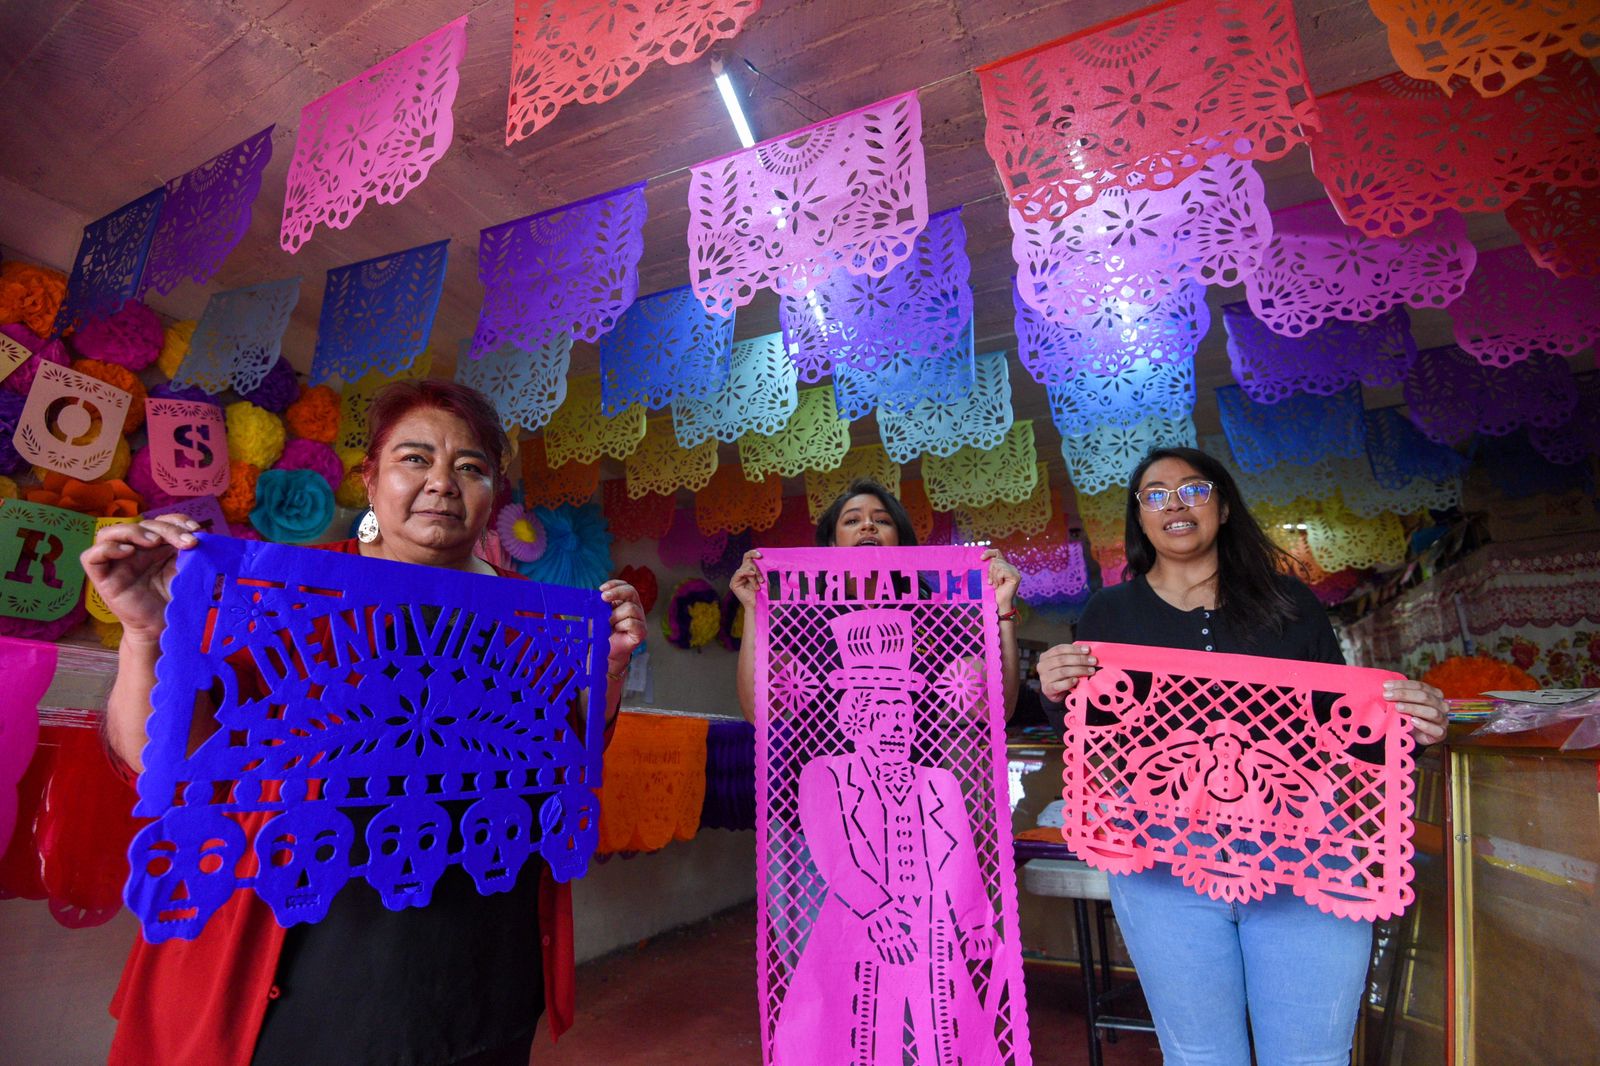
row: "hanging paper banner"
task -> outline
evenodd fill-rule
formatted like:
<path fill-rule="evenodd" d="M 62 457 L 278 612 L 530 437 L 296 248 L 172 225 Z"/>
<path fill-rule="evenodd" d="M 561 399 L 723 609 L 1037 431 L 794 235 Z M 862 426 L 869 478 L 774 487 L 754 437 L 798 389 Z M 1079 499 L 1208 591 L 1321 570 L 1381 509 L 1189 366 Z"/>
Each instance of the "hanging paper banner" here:
<path fill-rule="evenodd" d="M 1591 456 L 1600 455 L 1600 372 L 1592 371 L 1575 376 L 1578 398 L 1571 418 L 1559 427 L 1530 429 L 1528 435 L 1529 441 L 1537 452 L 1550 462 L 1566 465 L 1579 463 Z"/>
<path fill-rule="evenodd" d="M 705 801 L 700 818 L 701 827 L 745 831 L 754 831 L 756 824 L 755 797 L 755 733 L 753 725 L 742 720 L 719 719 L 708 722 L 706 773 L 707 779 Z"/>
<path fill-rule="evenodd" d="M 934 528 L 934 514 L 923 481 L 919 480 L 901 480 L 899 496 L 900 501 L 910 519 L 918 544 L 928 544 Z"/>
<path fill-rule="evenodd" d="M 1363 411 L 1367 454 L 1373 474 L 1379 483 L 1389 489 L 1400 490 L 1418 480 L 1440 482 L 1455 480 L 1465 474 L 1468 460 L 1452 449 L 1429 440 L 1396 407 Z"/>
<path fill-rule="evenodd" d="M 1384 696 L 1383 684 L 1402 676 L 1388 671 L 1236 655 L 1089 642 L 1101 669 L 1081 680 L 1066 699 L 1064 838 L 1074 853 L 1094 868 L 1125 875 L 1163 864 L 1197 893 L 1227 902 L 1245 902 L 1287 888 L 1328 914 L 1358 920 L 1384 919 L 1400 914 L 1412 900 L 1412 744 L 1409 722 Z"/>
<path fill-rule="evenodd" d="M 0 667 L 7 680 L 0 692 L 0 841 L 11 842 L 18 815 L 18 787 L 35 753 L 39 737 L 38 704 L 54 678 L 57 656 L 56 646 L 51 643 L 0 636 Z M 4 521 L 4 506 L 0 506 L 0 522 Z"/>
<path fill-rule="evenodd" d="M 292 253 L 298 252 L 319 224 L 341 229 L 348 227 L 370 199 L 389 204 L 397 203 L 426 178 L 431 168 L 449 150 L 454 130 L 452 110 L 459 82 L 458 68 L 465 54 L 467 16 L 462 16 L 302 108 L 294 156 L 289 164 L 280 236 L 281 247 Z"/>
<path fill-rule="evenodd" d="M 85 226 L 63 300 L 55 318 L 52 333 L 58 335 L 97 319 L 109 317 L 141 292 L 147 259 L 166 193 L 165 187 L 160 187 Z"/>
<path fill-rule="evenodd" d="M 506 142 L 508 146 L 529 136 L 548 124 L 568 103 L 596 104 L 608 101 L 632 84 L 650 65 L 658 60 L 677 65 L 693 62 L 718 41 L 733 38 L 760 8 L 760 0 L 663 0 L 644 6 L 617 0 L 515 0 Z"/>
<path fill-rule="evenodd" d="M 1473 467 L 1483 472 L 1499 494 L 1509 499 L 1525 499 L 1537 495 L 1559 496 L 1575 492 L 1581 495 L 1571 509 L 1573 513 L 1583 513 L 1596 489 L 1592 466 L 1588 463 L 1566 464 L 1552 463 L 1534 449 L 1529 439 L 1529 432 L 1520 430 L 1503 437 L 1478 437 L 1473 440 L 1471 450 Z"/>
<path fill-rule="evenodd" d="M 542 347 L 531 351 L 510 344 L 471 359 L 464 350 L 456 363 L 455 380 L 482 393 L 494 402 L 503 426 L 508 433 L 515 433 L 519 427 L 534 431 L 543 427 L 566 400 L 572 338 L 565 334 L 558 334 Z"/>
<path fill-rule="evenodd" d="M 544 437 L 534 437 L 520 443 L 525 506 L 553 509 L 566 505 L 581 506 L 592 498 L 600 482 L 600 468 L 598 462 L 569 461 L 558 467 L 553 467 L 549 464 Z"/>
<path fill-rule="evenodd" d="M 1019 360 L 1036 382 L 1048 386 L 1062 385 L 1081 373 L 1117 375 L 1141 363 L 1182 362 L 1192 360 L 1212 321 L 1203 286 L 1185 282 L 1153 306 L 1136 305 L 1122 298 L 1105 297 L 1080 314 L 1051 321 L 1024 300 L 1014 285 L 1013 296 Z"/>
<path fill-rule="evenodd" d="M 1407 535 L 1397 516 L 1386 512 L 1364 517 L 1356 514 L 1346 505 L 1339 490 L 1316 502 L 1303 515 L 1309 548 L 1324 570 L 1364 569 L 1381 566 L 1395 566 L 1404 562 L 1407 555 Z"/>
<path fill-rule="evenodd" d="M 369 372 L 354 382 L 345 385 L 340 394 L 340 421 L 337 442 L 338 448 L 352 448 L 365 452 L 369 443 L 367 418 L 372 400 L 377 392 L 386 385 L 395 380 L 412 381 L 426 379 L 431 373 L 431 352 L 425 351 L 413 364 L 390 376 L 377 372 Z"/>
<path fill-rule="evenodd" d="M 972 316 L 969 260 L 966 251 L 966 234 L 959 207 L 933 215 L 915 243 L 910 257 L 881 277 L 833 271 L 804 293 L 783 294 L 779 306 L 785 345 L 804 382 L 816 382 L 842 365 L 866 372 L 881 369 L 901 356 L 936 357 L 959 346 L 965 339 Z"/>
<path fill-rule="evenodd" d="M 754 545 L 764 550 L 770 547 L 805 547 L 814 544 L 815 523 L 810 516 L 808 502 L 804 496 L 784 497 L 778 521 L 770 529 L 755 533 L 753 537 Z"/>
<path fill-rule="evenodd" d="M 1126 370 L 1113 375 L 1081 373 L 1047 389 L 1053 423 L 1063 436 L 1082 436 L 1102 425 L 1129 426 L 1153 416 L 1170 419 L 1184 418 L 1193 411 L 1196 395 L 1195 372 L 1192 359 L 1179 362 L 1150 362 L 1143 359 Z"/>
<path fill-rule="evenodd" d="M 727 381 L 719 390 L 702 399 L 680 398 L 672 401 L 673 421 L 680 445 L 690 448 L 713 438 L 729 444 L 750 433 L 769 436 L 782 430 L 797 410 L 798 400 L 796 370 L 785 354 L 781 333 L 772 333 L 733 344 Z"/>
<path fill-rule="evenodd" d="M 1386 514 L 1397 516 L 1411 515 L 1424 508 L 1441 510 L 1460 505 L 1462 486 L 1459 478 L 1440 481 L 1412 481 L 1394 490 L 1384 485 L 1373 474 L 1371 464 L 1364 459 L 1329 460 L 1334 488 L 1325 495 L 1339 494 L 1350 512 L 1361 518 L 1375 518 Z"/>
<path fill-rule="evenodd" d="M 65 616 L 78 604 L 84 584 L 84 572 L 78 556 L 93 544 L 96 526 L 92 517 L 57 507 L 15 499 L 0 500 L 0 615 L 36 621 L 50 621 Z"/>
<path fill-rule="evenodd" d="M 153 238 L 141 287 L 166 294 L 186 279 L 202 285 L 211 279 L 247 232 L 264 171 L 271 157 L 273 125 L 166 184 L 166 196 Z"/>
<path fill-rule="evenodd" d="M 1014 418 L 1006 352 L 995 352 L 977 356 L 974 365 L 974 382 L 970 390 L 949 403 L 927 398 L 904 413 L 880 406 L 877 413 L 880 435 L 886 451 L 897 463 L 909 463 L 922 454 L 948 456 L 964 446 L 986 451 L 999 446 L 1011 429 Z"/>
<path fill-rule="evenodd" d="M 1402 303 L 1418 308 L 1448 306 L 1461 295 L 1478 259 L 1462 216 L 1453 210 L 1442 211 L 1432 222 L 1402 238 L 1371 236 L 1346 226 L 1328 202 L 1320 200 L 1272 212 L 1273 233 L 1257 270 L 1243 279 L 1248 302 L 1256 317 L 1274 332 L 1291 338 L 1306 335 L 1331 318 L 1359 322 L 1376 319 Z"/>
<path fill-rule="evenodd" d="M 1273 233 L 1273 219 L 1266 206 L 1264 186 L 1252 163 L 1220 154 L 1179 184 L 1168 188 L 1107 189 L 1093 203 L 1063 217 L 1045 216 L 1030 221 L 1014 208 L 1010 214 L 1018 290 L 1024 300 L 1056 323 L 1093 312 L 1108 299 L 1119 299 L 1143 306 L 1156 305 L 1184 281 L 1231 287 L 1255 272 Z"/>
<path fill-rule="evenodd" d="M 29 359 L 33 355 L 33 351 L 26 343 L 0 332 L 0 381 L 2 381 Z"/>
<path fill-rule="evenodd" d="M 1324 458 L 1359 458 L 1365 455 L 1362 394 L 1359 386 L 1351 386 L 1327 396 L 1293 395 L 1271 405 L 1252 402 L 1239 386 L 1223 386 L 1216 389 L 1220 420 L 1239 467 L 1256 473 L 1282 462 L 1309 464 Z"/>
<path fill-rule="evenodd" d="M 1489 367 L 1454 345 L 1422 350 L 1405 380 L 1403 392 L 1410 419 L 1428 438 L 1442 444 L 1454 444 L 1474 432 L 1501 437 L 1523 426 L 1553 428 L 1564 424 L 1573 414 L 1578 399 L 1574 377 L 1564 358 L 1540 352 L 1509 368 Z"/>
<path fill-rule="evenodd" d="M 1109 22 L 978 68 L 986 119 L 986 144 L 1014 210 L 1026 221 L 1059 219 L 1090 204 L 1107 188 L 1173 188 L 1220 152 L 1242 159 L 1276 159 L 1302 141 L 1319 124 L 1304 70 L 1292 6 L 1286 2 L 1249 3 L 1182 0 Z"/>
<path fill-rule="evenodd" d="M 445 866 L 460 864 L 483 894 L 509 890 L 534 849 L 563 882 L 583 873 L 596 842 L 605 688 L 603 669 L 609 610 L 596 593 L 222 537 L 203 537 L 198 548 L 182 553 L 167 616 L 136 814 L 157 819 L 133 840 L 125 899 L 149 943 L 193 938 L 238 888 L 252 888 L 283 926 L 319 921 L 350 878 L 365 878 L 391 911 L 427 905 Z M 216 684 L 219 730 L 190 751 L 196 693 Z M 251 838 L 240 818 L 258 811 L 272 816 Z M 458 819 L 443 805 L 471 800 Z M 360 845 L 355 826 L 370 814 Z"/>
<path fill-rule="evenodd" d="M 1505 368 L 1540 352 L 1566 356 L 1575 355 L 1600 340 L 1600 276 L 1581 276 L 1558 279 L 1538 267 L 1520 245 L 1483 253 L 1461 299 L 1451 309 L 1455 338 L 1461 348 L 1486 364 Z"/>
<path fill-rule="evenodd" d="M 757 743 L 758 950 L 764 1061 L 772 1066 L 852 1062 L 983 1063 L 1025 1066 L 1032 1062 L 1027 1033 L 1003 735 L 998 627 L 986 566 L 977 547 L 768 550 L 758 564 L 765 575 L 751 627 L 756 659 Z"/>
<path fill-rule="evenodd" d="M 320 315 L 317 343 L 310 376 L 312 386 L 336 379 L 351 383 L 370 372 L 392 376 L 411 364 L 427 347 L 445 276 L 449 242 L 445 240 L 329 270 Z"/>
<path fill-rule="evenodd" d="M 681 487 L 696 492 L 704 488 L 716 472 L 718 465 L 717 441 L 710 440 L 689 450 L 678 445 L 670 416 L 651 419 L 644 438 L 624 463 L 629 495 L 636 498 L 648 494 L 671 494 Z"/>
<path fill-rule="evenodd" d="M 634 452 L 646 434 L 646 416 L 644 408 L 634 405 L 613 417 L 602 414 L 600 380 L 598 376 L 588 375 L 569 379 L 567 398 L 550 419 L 543 433 L 551 465 L 560 465 L 570 461 L 597 462 L 603 456 L 624 460 Z"/>
<path fill-rule="evenodd" d="M 640 298 L 622 315 L 613 331 L 599 340 L 603 413 L 612 417 L 633 403 L 653 411 L 664 408 L 677 399 L 705 399 L 716 394 L 728 382 L 733 341 L 734 318 L 707 313 L 686 286 Z"/>
<path fill-rule="evenodd" d="M 1538 186 L 1505 209 L 1506 220 L 1522 240 L 1530 255 L 1539 266 L 1560 278 L 1600 274 L 1600 191 L 1595 188 Z"/>
<path fill-rule="evenodd" d="M 707 741 L 709 722 L 706 718 L 627 712 L 619 713 L 604 759 L 604 783 L 601 791 L 598 854 L 656 852 L 674 840 L 693 840 L 700 828 L 700 813 L 706 797 Z"/>
<path fill-rule="evenodd" d="M 629 495 L 624 478 L 602 482 L 602 508 L 612 534 L 617 539 L 627 541 L 660 541 L 672 527 L 676 506 L 675 497 L 671 494 L 649 494 L 636 498 Z"/>
<path fill-rule="evenodd" d="M 1386 24 L 1390 49 L 1402 71 L 1416 79 L 1432 81 L 1449 95 L 1466 79 L 1480 96 L 1495 96 L 1542 72 L 1549 58 L 1568 51 L 1590 56 L 1600 53 L 1600 12 L 1580 0 L 1542 0 L 1538 3 L 1507 3 L 1502 0 L 1371 0 L 1371 9 Z"/>
<path fill-rule="evenodd" d="M 947 456 L 926 456 L 922 463 L 923 483 L 932 504 L 938 510 L 948 511 L 961 507 L 983 507 L 1002 501 L 1020 505 L 1034 493 L 1037 485 L 1037 455 L 1032 421 L 1023 420 L 1015 422 L 999 446 L 986 451 L 964 447 Z"/>
<path fill-rule="evenodd" d="M 281 355 L 282 339 L 299 298 L 300 278 L 294 277 L 212 294 L 193 335 L 187 353 L 172 378 L 174 386 L 193 386 L 217 396 L 231 388 L 242 394 L 252 392 L 260 385 Z"/>
<path fill-rule="evenodd" d="M 175 496 L 218 496 L 228 487 L 230 472 L 223 410 L 213 404 L 153 398 L 146 401 L 146 407 L 152 476 L 163 490 Z"/>
<path fill-rule="evenodd" d="M 155 518 L 171 515 L 180 515 L 194 520 L 199 527 L 199 532 L 228 534 L 229 524 L 216 496 L 205 495 L 173 500 L 144 512 L 144 518 Z"/>
<path fill-rule="evenodd" d="M 1148 451 L 1160 447 L 1195 447 L 1195 426 L 1189 416 L 1174 419 L 1152 417 L 1130 426 L 1101 425 L 1087 435 L 1062 438 L 1062 453 L 1072 485 L 1082 494 L 1098 493 L 1113 485 L 1125 485 L 1128 475 Z"/>
<path fill-rule="evenodd" d="M 765 480 L 768 475 L 776 473 L 783 477 L 797 477 L 809 470 L 832 470 L 842 462 L 850 448 L 849 420 L 837 417 L 835 388 L 831 385 L 799 390 L 796 411 L 784 428 L 772 435 L 747 435 L 739 440 L 739 453 L 746 477 L 752 480 Z"/>
<path fill-rule="evenodd" d="M 34 829 L 39 882 L 48 897 L 51 916 L 64 928 L 77 929 L 103 925 L 122 909 L 121 890 L 127 879 L 127 847 L 139 827 L 131 815 L 136 796 L 132 785 L 114 768 L 99 729 L 76 726 L 41 727 L 41 743 L 53 742 L 58 749 L 39 800 Z"/>
<path fill-rule="evenodd" d="M 1057 502 L 1051 520 L 1043 530 L 1033 534 L 1020 533 L 991 540 L 991 545 L 1001 550 L 1007 560 L 1017 567 L 1021 576 L 1017 595 L 1031 607 L 1065 603 L 1086 598 L 1089 580 L 1084 546 L 1081 541 L 1070 540 L 1066 521 Z"/>
<path fill-rule="evenodd" d="M 132 395 L 101 380 L 56 363 L 39 363 L 23 409 L 11 439 L 18 453 L 35 465 L 84 481 L 93 481 L 110 470 L 132 401 Z"/>
<path fill-rule="evenodd" d="M 1079 489 L 1075 493 L 1077 510 L 1085 535 L 1096 549 L 1123 543 L 1125 535 L 1125 516 L 1127 493 L 1126 483 L 1116 484 L 1092 494 Z M 1208 453 L 1217 454 L 1208 447 Z"/>
<path fill-rule="evenodd" d="M 835 397 L 839 417 L 848 420 L 860 419 L 878 409 L 896 413 L 908 412 L 924 402 L 955 405 L 975 388 L 976 360 L 972 330 L 969 325 L 958 346 L 943 354 L 932 357 L 895 356 L 878 370 L 860 370 L 844 365 L 836 366 L 834 374 Z"/>
<path fill-rule="evenodd" d="M 1223 323 L 1228 335 L 1227 349 L 1235 380 L 1256 403 L 1275 404 L 1296 393 L 1331 395 L 1357 383 L 1375 387 L 1398 387 L 1418 353 L 1405 309 L 1397 306 L 1368 321 L 1329 320 L 1303 334 L 1287 336 L 1275 331 L 1253 314 L 1251 304 L 1238 303 L 1223 305 Z"/>
<path fill-rule="evenodd" d="M 1441 211 L 1498 212 L 1536 185 L 1600 185 L 1600 128 L 1587 117 L 1600 113 L 1600 76 L 1585 60 L 1570 56 L 1551 64 L 1543 74 L 1489 100 L 1461 92 L 1452 98 L 1432 84 L 1396 73 L 1318 98 L 1324 130 L 1312 139 L 1312 167 L 1342 219 L 1370 235 L 1397 238 L 1428 225 Z"/>
<path fill-rule="evenodd" d="M 830 470 L 809 469 L 805 471 L 805 483 L 809 513 L 813 522 L 817 521 L 825 510 L 857 479 L 868 479 L 876 482 L 894 495 L 898 496 L 901 470 L 888 456 L 881 444 L 871 444 L 851 449 L 837 466 Z"/>
<path fill-rule="evenodd" d="M 1047 463 L 1037 463 L 1033 488 L 1026 498 L 1016 501 L 1000 498 L 983 505 L 961 505 L 955 508 L 956 521 L 962 536 L 967 543 L 992 542 L 1007 536 L 1042 534 L 1058 512 L 1054 507 Z M 1065 540 L 1065 528 L 1060 531 Z"/>
<path fill-rule="evenodd" d="M 472 359 L 478 359 L 507 344 L 530 350 L 543 347 L 561 334 L 592 342 L 611 329 L 638 295 L 638 265 L 643 249 L 642 229 L 647 213 L 643 182 L 568 205 L 481 230 L 477 272 L 486 292 L 472 344 Z"/>
<path fill-rule="evenodd" d="M 705 487 L 696 493 L 694 504 L 695 523 L 702 534 L 736 533 L 769 529 L 779 520 L 782 506 L 782 482 L 777 477 L 758 482 L 746 482 L 740 465 L 721 466 Z"/>
<path fill-rule="evenodd" d="M 928 221 L 920 106 L 915 91 L 897 96 L 693 167 L 689 195 L 690 274 L 695 294 L 709 311 L 723 316 L 750 302 L 758 288 L 770 288 L 782 294 L 803 294 L 838 265 L 853 273 L 883 277 L 912 254 L 914 243 Z"/>

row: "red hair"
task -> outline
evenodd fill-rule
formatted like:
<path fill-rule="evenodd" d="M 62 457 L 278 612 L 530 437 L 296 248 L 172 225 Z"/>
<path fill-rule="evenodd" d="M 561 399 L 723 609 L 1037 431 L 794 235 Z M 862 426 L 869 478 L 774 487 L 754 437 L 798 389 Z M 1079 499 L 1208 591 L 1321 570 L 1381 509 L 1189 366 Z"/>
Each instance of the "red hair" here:
<path fill-rule="evenodd" d="M 397 424 L 414 411 L 431 409 L 443 411 L 461 419 L 489 459 L 494 473 L 496 507 L 510 495 L 506 464 L 509 441 L 502 427 L 496 407 L 482 393 L 458 383 L 429 379 L 394 382 L 384 387 L 374 396 L 367 414 L 369 445 L 362 469 L 368 479 L 376 473 L 377 460 Z"/>

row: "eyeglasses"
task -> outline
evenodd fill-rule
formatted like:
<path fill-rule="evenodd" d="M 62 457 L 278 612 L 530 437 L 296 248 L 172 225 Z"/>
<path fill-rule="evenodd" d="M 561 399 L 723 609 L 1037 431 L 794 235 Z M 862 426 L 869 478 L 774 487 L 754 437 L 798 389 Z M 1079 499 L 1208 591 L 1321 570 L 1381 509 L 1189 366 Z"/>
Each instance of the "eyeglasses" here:
<path fill-rule="evenodd" d="M 1175 489 L 1155 487 L 1139 490 L 1134 495 L 1144 509 L 1151 511 L 1163 511 L 1167 506 L 1174 493 L 1180 502 L 1187 507 L 1199 507 L 1209 502 L 1215 484 L 1210 481 L 1194 481 L 1182 484 Z"/>

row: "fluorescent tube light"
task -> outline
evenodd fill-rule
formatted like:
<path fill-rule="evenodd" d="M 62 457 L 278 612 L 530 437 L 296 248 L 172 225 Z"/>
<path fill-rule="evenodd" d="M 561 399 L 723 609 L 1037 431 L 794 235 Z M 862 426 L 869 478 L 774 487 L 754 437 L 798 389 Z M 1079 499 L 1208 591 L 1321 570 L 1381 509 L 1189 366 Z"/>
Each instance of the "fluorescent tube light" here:
<path fill-rule="evenodd" d="M 754 136 L 728 74 L 724 71 L 716 75 L 714 80 L 743 148 L 749 148 L 755 144 Z"/>

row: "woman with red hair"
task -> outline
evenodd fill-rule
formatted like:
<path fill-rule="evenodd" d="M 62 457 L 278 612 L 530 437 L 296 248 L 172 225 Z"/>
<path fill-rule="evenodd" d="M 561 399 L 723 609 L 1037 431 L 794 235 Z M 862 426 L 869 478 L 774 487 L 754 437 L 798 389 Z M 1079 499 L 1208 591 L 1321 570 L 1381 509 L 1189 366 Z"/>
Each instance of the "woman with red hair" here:
<path fill-rule="evenodd" d="M 460 867 L 448 867 L 427 907 L 388 911 L 372 887 L 355 880 L 336 895 L 323 922 L 283 929 L 255 893 L 238 892 L 213 916 L 195 941 L 136 942 L 111 1009 L 120 1022 L 111 1053 L 112 1064 L 166 1066 L 385 1065 L 526 1066 L 541 1009 L 557 1034 L 572 1022 L 572 932 L 569 887 L 555 883 L 543 863 L 529 862 L 510 891 L 483 896 Z M 497 504 L 507 495 L 507 441 L 490 401 L 462 385 L 428 380 L 391 384 L 376 397 L 369 412 L 370 446 L 362 470 L 371 505 L 356 539 L 321 546 L 327 550 L 402 563 L 517 578 L 475 554 Z M 86 573 L 124 626 L 117 677 L 107 705 L 107 728 L 110 747 L 136 772 L 141 770 L 165 608 L 178 552 L 197 546 L 196 524 L 181 515 L 107 527 L 82 558 Z M 630 654 L 644 640 L 644 615 L 633 587 L 613 579 L 599 589 L 611 609 L 606 722 L 616 713 Z M 219 727 L 214 716 L 197 718 L 194 744 Z"/>

